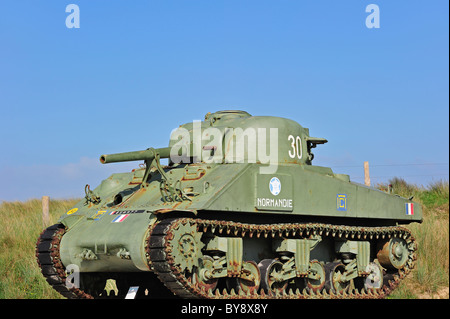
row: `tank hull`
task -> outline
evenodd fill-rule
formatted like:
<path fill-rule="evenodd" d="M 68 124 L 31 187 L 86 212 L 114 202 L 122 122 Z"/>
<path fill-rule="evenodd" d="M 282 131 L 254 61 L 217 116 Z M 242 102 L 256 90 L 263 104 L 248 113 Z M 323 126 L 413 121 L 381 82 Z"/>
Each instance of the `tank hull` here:
<path fill-rule="evenodd" d="M 182 181 L 194 191 L 199 190 L 191 200 L 164 203 L 153 199 L 161 196 L 158 177 L 144 189 L 139 189 L 124 202 L 114 206 L 93 207 L 88 213 L 80 209 L 78 212 L 64 216 L 59 221 L 69 229 L 61 243 L 61 256 L 64 264 L 77 264 L 82 271 L 148 271 L 145 259 L 145 240 L 148 228 L 158 217 L 165 218 L 176 212 L 201 216 L 206 219 L 210 218 L 227 219 L 237 221 L 264 221 L 272 218 L 288 222 L 321 222 L 328 220 L 337 225 L 392 225 L 422 220 L 420 206 L 406 199 L 371 188 L 334 177 L 331 170 L 323 167 L 288 165 L 279 166 L 277 173 L 268 175 L 258 173 L 259 169 L 258 165 L 245 164 L 213 165 L 196 164 L 192 166 L 203 173 L 198 179 Z M 171 175 L 182 180 L 186 172 L 186 166 L 170 170 Z M 82 256 L 83 250 L 89 250 L 96 255 L 97 259 L 90 260 Z M 406 208 L 408 203 L 412 203 L 416 209 L 413 215 L 407 215 Z M 277 191 L 271 190 L 271 181 L 277 181 Z"/>

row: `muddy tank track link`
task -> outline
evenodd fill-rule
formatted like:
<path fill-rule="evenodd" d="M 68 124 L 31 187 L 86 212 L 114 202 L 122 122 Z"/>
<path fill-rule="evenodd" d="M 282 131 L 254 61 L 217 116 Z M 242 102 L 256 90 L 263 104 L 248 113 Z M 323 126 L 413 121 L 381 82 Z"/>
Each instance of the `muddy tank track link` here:
<path fill-rule="evenodd" d="M 70 288 L 66 287 L 66 282 L 67 276 L 66 271 L 60 259 L 60 245 L 61 239 L 66 230 L 64 224 L 56 224 L 49 227 L 42 232 L 39 237 L 36 244 L 36 254 L 37 262 L 46 281 L 59 293 L 63 296 L 69 299 L 94 299 L 91 295 L 86 293 L 82 290 L 74 287 Z"/>
<path fill-rule="evenodd" d="M 147 239 L 146 254 L 149 268 L 155 272 L 164 285 L 176 295 L 183 298 L 234 299 L 362 299 L 385 298 L 391 293 L 414 267 L 416 258 L 417 243 L 409 230 L 400 226 L 372 227 L 342 226 L 328 224 L 314 223 L 302 224 L 298 223 L 276 224 L 250 224 L 219 220 L 209 220 L 190 218 L 169 218 L 160 221 L 150 226 L 150 233 Z M 241 290 L 237 292 L 232 288 L 229 292 L 225 287 L 222 291 L 218 288 L 213 291 L 193 282 L 192 277 L 186 277 L 186 272 L 177 265 L 171 242 L 176 235 L 176 230 L 182 225 L 189 225 L 196 227 L 198 231 L 207 232 L 217 235 L 247 236 L 252 237 L 274 238 L 283 236 L 291 238 L 302 238 L 313 235 L 336 237 L 340 239 L 370 240 L 387 239 L 394 237 L 404 238 L 408 246 L 408 258 L 404 267 L 393 273 L 386 273 L 383 277 L 383 286 L 378 289 L 355 289 L 345 292 L 334 292 L 330 289 L 324 289 L 320 291 L 292 289 L 281 292 L 267 292 L 263 289 L 246 293 Z"/>

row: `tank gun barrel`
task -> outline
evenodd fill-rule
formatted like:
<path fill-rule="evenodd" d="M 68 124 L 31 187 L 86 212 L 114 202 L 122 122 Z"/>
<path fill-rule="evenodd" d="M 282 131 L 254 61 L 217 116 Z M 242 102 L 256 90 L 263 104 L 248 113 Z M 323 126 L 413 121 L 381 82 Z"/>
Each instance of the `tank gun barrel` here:
<path fill-rule="evenodd" d="M 146 150 L 127 152 L 121 153 L 109 154 L 101 155 L 100 160 L 101 163 L 104 164 L 118 162 L 134 161 L 147 160 L 153 160 L 156 156 L 157 152 L 161 158 L 170 158 L 170 153 L 171 147 L 167 147 L 165 148 L 160 148 L 156 149 L 150 148 Z"/>

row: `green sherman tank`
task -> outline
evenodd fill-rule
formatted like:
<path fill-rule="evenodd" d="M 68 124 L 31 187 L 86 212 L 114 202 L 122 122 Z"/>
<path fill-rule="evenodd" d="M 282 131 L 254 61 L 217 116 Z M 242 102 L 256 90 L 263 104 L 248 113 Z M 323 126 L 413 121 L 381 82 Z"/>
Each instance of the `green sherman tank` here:
<path fill-rule="evenodd" d="M 229 298 L 385 298 L 414 267 L 416 256 L 416 242 L 410 231 L 402 225 L 422 221 L 422 208 L 417 202 L 349 181 L 349 175 L 336 174 L 329 168 L 312 165 L 313 157 L 312 149 L 328 140 L 309 136 L 308 129 L 291 120 L 277 117 L 254 116 L 242 111 L 222 111 L 206 115 L 204 121 L 196 121 L 182 125 L 172 132 L 168 147 L 100 156 L 102 164 L 129 161 L 143 161 L 140 166 L 130 172 L 113 174 L 92 191 L 86 184 L 86 197 L 61 216 L 57 224 L 44 230 L 37 241 L 36 256 L 43 275 L 52 287 L 67 298 L 124 297 L 131 286 L 139 286 L 137 297 Z M 118 295 L 104 292 L 106 281 L 115 279 Z"/>

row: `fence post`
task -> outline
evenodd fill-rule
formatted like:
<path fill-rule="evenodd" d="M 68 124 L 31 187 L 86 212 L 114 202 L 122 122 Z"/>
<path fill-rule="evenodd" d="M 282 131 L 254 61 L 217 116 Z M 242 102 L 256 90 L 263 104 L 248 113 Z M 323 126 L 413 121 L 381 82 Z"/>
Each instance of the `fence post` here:
<path fill-rule="evenodd" d="M 43 224 L 44 228 L 46 228 L 50 225 L 49 206 L 49 196 L 43 196 L 42 199 L 42 216 Z"/>
<path fill-rule="evenodd" d="M 369 165 L 369 162 L 367 161 L 365 161 L 364 164 L 364 181 L 366 186 L 370 186 L 371 183 L 370 182 Z"/>

